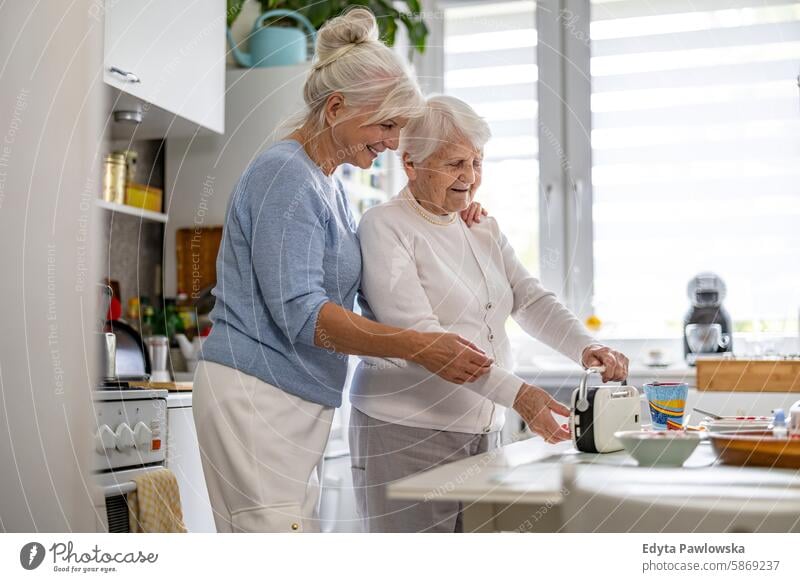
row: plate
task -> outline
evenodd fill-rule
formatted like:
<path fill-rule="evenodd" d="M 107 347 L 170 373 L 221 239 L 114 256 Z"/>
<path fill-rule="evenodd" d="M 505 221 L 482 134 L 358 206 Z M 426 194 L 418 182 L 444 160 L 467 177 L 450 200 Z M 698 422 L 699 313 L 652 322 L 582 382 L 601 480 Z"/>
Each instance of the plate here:
<path fill-rule="evenodd" d="M 766 431 L 770 426 L 772 419 L 766 416 L 760 416 L 756 417 L 724 417 L 721 419 L 711 419 L 707 417 L 701 422 L 701 426 L 705 426 L 709 432 L 736 431 Z"/>
<path fill-rule="evenodd" d="M 773 437 L 771 431 L 746 431 L 733 433 L 717 432 L 709 435 L 713 447 L 722 462 L 729 465 L 746 466 L 775 467 L 793 469 L 800 469 L 800 435 L 794 435 L 788 438 L 781 439 Z"/>

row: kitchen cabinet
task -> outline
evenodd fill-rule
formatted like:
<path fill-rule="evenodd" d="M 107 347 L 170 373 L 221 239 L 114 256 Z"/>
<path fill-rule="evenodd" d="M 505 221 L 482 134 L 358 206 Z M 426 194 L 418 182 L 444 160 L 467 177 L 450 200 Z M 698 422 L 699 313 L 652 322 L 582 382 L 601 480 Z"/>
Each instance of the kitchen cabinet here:
<path fill-rule="evenodd" d="M 198 441 L 192 410 L 192 392 L 181 392 L 179 393 L 170 393 L 167 398 L 167 438 L 166 467 L 175 474 L 178 483 L 185 526 L 190 533 L 215 533 L 216 529 L 203 472 Z"/>
<path fill-rule="evenodd" d="M 127 137 L 125 128 L 139 139 L 175 135 L 191 135 L 200 127 L 219 133 L 224 133 L 225 51 L 225 15 L 226 5 L 224 0 L 200 0 L 196 2 L 151 2 L 147 0 L 126 0 L 122 2 L 106 2 L 105 19 L 104 82 L 114 89 L 111 101 L 112 111 L 139 111 L 144 119 L 139 126 L 117 122 L 112 130 L 114 137 Z"/>

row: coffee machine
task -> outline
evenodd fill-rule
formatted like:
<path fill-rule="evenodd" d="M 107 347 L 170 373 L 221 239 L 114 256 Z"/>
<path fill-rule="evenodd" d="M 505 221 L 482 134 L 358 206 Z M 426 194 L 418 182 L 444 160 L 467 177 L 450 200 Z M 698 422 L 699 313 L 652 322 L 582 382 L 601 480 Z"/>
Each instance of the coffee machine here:
<path fill-rule="evenodd" d="M 684 335 L 683 339 L 684 355 L 688 364 L 693 366 L 698 355 L 732 352 L 732 325 L 730 316 L 724 308 L 722 303 L 726 295 L 726 287 L 724 281 L 717 275 L 711 272 L 702 272 L 690 280 L 687 291 L 691 306 L 684 319 Z"/>

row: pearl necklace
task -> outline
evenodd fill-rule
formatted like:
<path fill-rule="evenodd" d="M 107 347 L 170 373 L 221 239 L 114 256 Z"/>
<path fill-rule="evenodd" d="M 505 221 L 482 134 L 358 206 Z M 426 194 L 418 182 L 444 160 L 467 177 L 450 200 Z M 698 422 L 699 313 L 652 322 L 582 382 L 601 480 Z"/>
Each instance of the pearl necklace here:
<path fill-rule="evenodd" d="M 406 194 L 405 199 L 414 211 L 427 221 L 432 224 L 439 226 L 446 226 L 454 223 L 457 218 L 457 213 L 449 213 L 447 220 L 437 219 L 434 215 L 423 208 L 416 200 L 408 189 L 406 189 Z"/>

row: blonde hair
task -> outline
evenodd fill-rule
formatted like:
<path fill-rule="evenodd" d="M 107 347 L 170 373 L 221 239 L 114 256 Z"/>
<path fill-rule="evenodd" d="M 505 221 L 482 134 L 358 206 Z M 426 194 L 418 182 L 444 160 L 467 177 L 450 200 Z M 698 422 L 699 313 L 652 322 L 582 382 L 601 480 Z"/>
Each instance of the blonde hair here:
<path fill-rule="evenodd" d="M 289 126 L 295 129 L 304 125 L 310 128 L 314 136 L 325 128 L 325 105 L 328 97 L 335 92 L 341 93 L 347 106 L 357 109 L 367 106 L 375 106 L 376 112 L 365 122 L 370 125 L 396 117 L 412 118 L 423 114 L 424 100 L 418 85 L 409 69 L 393 51 L 379 40 L 377 22 L 372 12 L 362 7 L 355 7 L 328 21 L 318 32 L 314 60 L 305 82 L 303 93 L 306 109 L 289 122 Z"/>
<path fill-rule="evenodd" d="M 410 161 L 418 163 L 428 158 L 444 144 L 465 138 L 477 149 L 482 149 L 491 137 L 491 132 L 488 124 L 470 105 L 455 97 L 443 95 L 436 95 L 428 97 L 423 115 L 410 120 L 401 132 L 398 154 L 402 157 L 407 152 Z"/>

